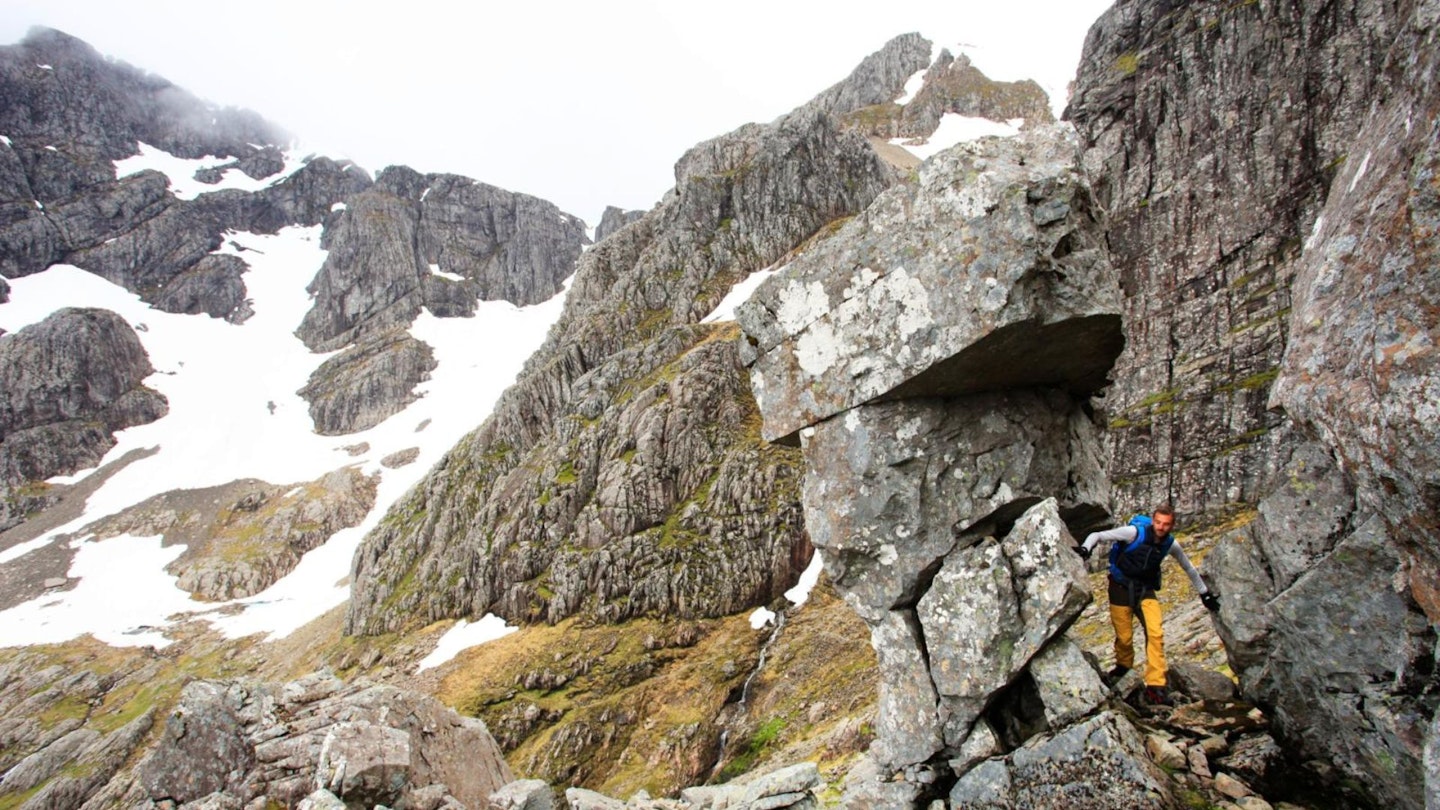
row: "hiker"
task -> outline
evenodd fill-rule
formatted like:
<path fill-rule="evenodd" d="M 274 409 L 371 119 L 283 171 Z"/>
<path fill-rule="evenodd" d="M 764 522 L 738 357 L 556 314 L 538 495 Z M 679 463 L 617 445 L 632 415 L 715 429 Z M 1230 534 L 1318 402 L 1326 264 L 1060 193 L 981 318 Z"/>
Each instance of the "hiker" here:
<path fill-rule="evenodd" d="M 1175 511 L 1168 503 L 1155 508 L 1151 516 L 1138 515 L 1125 526 L 1089 534 L 1082 545 L 1074 550 L 1088 560 L 1095 547 L 1104 540 L 1111 543 L 1108 588 L 1111 620 L 1114 628 L 1116 665 L 1106 678 L 1112 684 L 1128 672 L 1134 665 L 1133 628 L 1136 617 L 1141 620 L 1146 634 L 1145 701 L 1158 705 L 1172 705 L 1167 690 L 1167 670 L 1163 647 L 1162 613 L 1156 594 L 1161 586 L 1161 564 L 1167 555 L 1174 557 L 1189 577 L 1205 607 L 1212 612 L 1219 610 L 1219 600 L 1209 589 L 1179 545 L 1170 534 L 1175 522 Z"/>

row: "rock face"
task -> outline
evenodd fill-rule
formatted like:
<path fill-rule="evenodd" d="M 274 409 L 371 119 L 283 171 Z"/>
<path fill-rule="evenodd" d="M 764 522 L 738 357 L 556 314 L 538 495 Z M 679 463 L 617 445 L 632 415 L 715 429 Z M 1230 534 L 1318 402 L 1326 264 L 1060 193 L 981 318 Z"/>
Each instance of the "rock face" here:
<path fill-rule="evenodd" d="M 5 491 L 4 507 L 0 507 L 0 530 L 17 524 L 31 508 L 22 486 L 95 465 L 114 444 L 114 431 L 156 420 L 167 412 L 166 398 L 143 386 L 142 380 L 153 371 L 145 351 L 131 326 L 111 311 L 88 309 L 64 309 L 33 325 L 0 338 L 0 488 Z"/>
<path fill-rule="evenodd" d="M 278 147 L 289 137 L 252 112 L 209 106 L 162 79 L 105 58 L 80 41 L 54 30 L 36 29 L 20 44 L 0 49 L 0 94 L 8 100 L 0 122 L 7 139 L 0 147 L 0 273 L 13 278 L 38 272 L 60 261 L 75 264 L 121 285 L 166 311 L 207 314 L 239 321 L 249 316 L 242 279 L 243 260 L 213 255 L 227 229 L 273 232 L 289 224 L 319 224 L 335 202 L 370 185 L 365 173 L 323 158 L 312 160 L 293 174 L 258 192 L 220 191 L 184 202 L 171 195 L 164 175 L 149 170 L 117 180 L 113 161 L 133 156 L 142 142 L 180 157 L 234 156 L 233 167 L 258 179 L 276 175 L 285 166 Z"/>
<path fill-rule="evenodd" d="M 240 681 L 197 681 L 186 686 L 177 707 L 166 721 L 163 738 L 136 769 L 136 779 L 126 798 L 156 801 L 167 798 L 182 805 L 210 797 L 230 797 L 240 805 L 260 797 L 292 806 L 321 788 L 350 803 L 394 805 L 427 796 L 437 806 L 448 797 L 466 807 L 484 807 L 490 794 L 514 779 L 482 721 L 459 716 L 429 697 L 363 681 L 347 685 L 329 675 L 314 675 L 281 687 Z"/>
<path fill-rule="evenodd" d="M 544 301 L 559 291 L 561 282 L 571 274 L 585 240 L 584 223 L 540 199 L 499 189 L 454 175 L 422 175 L 405 167 L 391 167 L 380 174 L 372 188 L 351 198 L 325 236 L 328 259 L 309 288 L 317 300 L 296 332 L 314 351 L 330 351 L 367 336 L 410 323 L 423 307 L 442 317 L 473 314 L 476 301 L 503 299 L 522 306 Z"/>
<path fill-rule="evenodd" d="M 1296 266 L 1333 178 L 1347 162 L 1400 24 L 1395 3 L 1355 0 L 1334 4 L 1174 3 L 1149 1 L 1119 3 L 1100 18 L 1090 32 L 1067 116 L 1081 134 L 1097 203 L 1109 213 L 1109 258 L 1122 274 L 1127 343 L 1104 401 L 1110 428 L 1106 443 L 1118 500 L 1132 510 L 1172 499 L 1183 514 L 1223 513 L 1229 504 L 1256 504 L 1265 493 L 1261 483 L 1273 469 L 1285 417 L 1268 409 L 1269 394 L 1279 372 L 1293 314 Z"/>
<path fill-rule="evenodd" d="M 1015 750 L 1031 736 L 1087 714 L 1100 701 L 1094 669 L 1058 638 L 1090 600 L 1089 587 L 1065 519 L 1080 526 L 1104 512 L 1108 498 L 1097 427 L 1085 404 L 1120 349 L 1119 280 L 1098 246 L 1104 226 L 1092 212 L 1074 136 L 1058 126 L 1010 139 L 961 145 L 923 165 L 918 179 L 886 192 L 860 216 L 763 285 L 739 314 L 750 348 L 747 355 L 768 438 L 799 434 L 806 462 L 804 502 L 807 527 L 835 586 L 870 627 L 882 679 L 873 752 L 880 778 L 851 789 L 852 803 L 918 804 L 943 795 L 961 772 L 964 799 L 1013 806 L 1013 780 L 1057 787 L 1075 776 L 1054 769 L 1033 777 L 1023 748 L 1008 759 L 986 759 Z M 1166 797 L 1145 778 L 1127 773 L 1122 791 Z M 1085 688 L 1071 692 L 1052 681 L 1068 669 Z"/>
<path fill-rule="evenodd" d="M 990 79 L 974 67 L 966 55 L 955 57 L 943 49 L 939 56 L 925 71 L 923 84 L 913 97 L 902 104 L 897 102 L 898 92 L 844 116 L 845 125 L 868 136 L 887 140 L 897 138 L 918 139 L 922 142 L 935 133 L 946 113 L 1006 122 L 1021 120 L 1026 127 L 1054 123 L 1047 94 L 1032 80 L 1001 82 Z"/>
<path fill-rule="evenodd" d="M 1436 537 L 1436 425 L 1435 140 L 1440 101 L 1434 90 L 1437 6 L 1432 2 L 1352 2 L 1290 5 L 1135 2 L 1117 5 L 1092 28 L 1069 116 L 1085 137 L 1098 200 L 1111 213 L 1110 258 L 1123 271 L 1128 339 L 1109 404 L 1109 454 L 1118 497 L 1138 508 L 1168 498 L 1190 513 L 1255 510 L 1257 517 L 1218 549 L 1205 568 L 1223 597 L 1219 628 L 1245 694 L 1275 713 L 1277 738 L 1299 756 L 1326 758 L 1391 806 L 1419 808 L 1424 802 L 1423 751 L 1434 706 L 1440 548 Z"/>
<path fill-rule="evenodd" d="M 761 448 L 748 386 L 737 368 L 732 327 L 696 326 L 739 279 L 774 262 L 824 226 L 863 208 L 894 178 L 861 137 L 839 132 L 824 113 L 801 111 L 768 125 L 750 125 L 691 149 L 676 165 L 677 187 L 655 209 L 584 254 L 558 325 L 485 424 L 459 444 L 364 543 L 355 560 L 348 633 L 383 633 L 417 617 L 459 617 L 491 610 L 510 619 L 543 618 L 553 621 L 578 612 L 612 621 L 654 611 L 686 616 L 719 615 L 778 597 L 798 576 L 809 554 L 800 521 L 794 453 Z"/>

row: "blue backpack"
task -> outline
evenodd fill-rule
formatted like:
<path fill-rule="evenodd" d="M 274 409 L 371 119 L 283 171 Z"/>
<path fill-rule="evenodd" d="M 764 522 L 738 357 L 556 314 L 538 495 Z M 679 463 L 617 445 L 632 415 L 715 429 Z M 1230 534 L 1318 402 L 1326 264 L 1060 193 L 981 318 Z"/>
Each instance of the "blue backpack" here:
<path fill-rule="evenodd" d="M 1168 535 L 1157 544 L 1149 542 L 1153 537 L 1152 519 L 1146 515 L 1136 515 L 1127 524 L 1137 528 L 1137 538 L 1128 545 L 1119 540 L 1112 544 L 1109 556 L 1109 569 L 1111 577 L 1123 584 L 1140 584 L 1159 591 L 1161 584 L 1160 565 L 1174 543 L 1173 535 Z"/>

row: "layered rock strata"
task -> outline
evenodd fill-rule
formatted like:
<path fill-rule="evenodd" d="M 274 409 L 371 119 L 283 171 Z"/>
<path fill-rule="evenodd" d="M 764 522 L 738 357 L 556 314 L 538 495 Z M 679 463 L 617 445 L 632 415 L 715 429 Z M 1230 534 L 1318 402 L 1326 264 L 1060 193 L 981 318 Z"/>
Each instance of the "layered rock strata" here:
<path fill-rule="evenodd" d="M 804 500 L 806 525 L 836 587 L 870 627 L 882 677 L 873 757 L 876 777 L 851 786 L 851 802 L 908 807 L 956 791 L 951 803 L 1011 806 L 1015 796 L 1095 773 L 1084 766 L 1035 769 L 1033 750 L 1079 745 L 1093 730 L 1065 731 L 1067 724 L 1090 713 L 1106 696 L 1092 667 L 1059 637 L 1090 600 L 1089 586 L 1066 521 L 1081 526 L 1103 514 L 1108 500 L 1097 427 L 1086 403 L 1121 348 L 1118 280 L 1099 245 L 1104 227 L 1092 210 L 1073 132 L 1054 127 L 959 146 L 923 164 L 916 180 L 886 192 L 861 215 L 764 285 L 739 312 L 766 437 L 800 436 L 806 464 Z M 1144 756 L 1137 734 L 1122 718 L 1097 719 L 1118 740 L 1115 795 L 1169 800 L 1164 784 Z M 1036 732 L 1056 731 L 1055 742 L 1022 747 Z"/>

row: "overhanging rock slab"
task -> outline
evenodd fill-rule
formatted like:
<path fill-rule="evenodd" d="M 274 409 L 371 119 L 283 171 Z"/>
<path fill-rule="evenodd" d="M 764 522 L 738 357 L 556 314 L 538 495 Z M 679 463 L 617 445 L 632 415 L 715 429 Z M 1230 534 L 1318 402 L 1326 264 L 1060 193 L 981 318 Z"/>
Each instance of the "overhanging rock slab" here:
<path fill-rule="evenodd" d="M 1103 228 L 1092 210 L 1089 187 L 1079 167 L 1076 138 L 1066 125 L 1034 130 L 1012 138 L 992 138 L 959 145 L 922 164 L 916 180 L 888 190 L 864 212 L 769 281 L 736 314 L 749 339 L 745 354 L 768 440 L 787 439 L 801 429 L 859 404 L 886 398 L 957 395 L 1029 386 L 1062 387 L 1083 395 L 1098 389 L 1123 345 L 1118 277 L 1102 251 Z"/>

